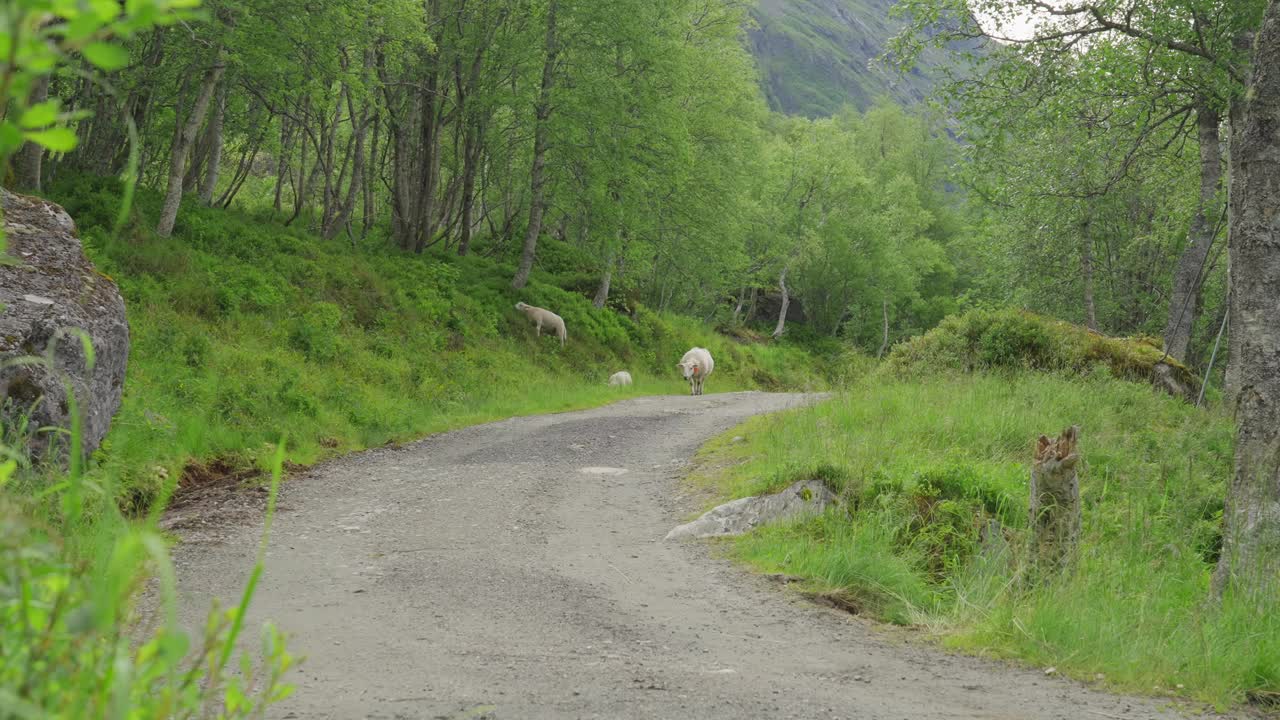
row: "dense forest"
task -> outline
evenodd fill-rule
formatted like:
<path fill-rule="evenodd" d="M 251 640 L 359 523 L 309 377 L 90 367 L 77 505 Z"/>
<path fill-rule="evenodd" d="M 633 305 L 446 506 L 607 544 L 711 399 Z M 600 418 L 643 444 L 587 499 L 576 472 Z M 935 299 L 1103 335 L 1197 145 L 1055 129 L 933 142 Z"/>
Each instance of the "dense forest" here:
<path fill-rule="evenodd" d="M 135 161 L 137 181 L 165 196 L 153 230 L 162 238 L 181 225 L 180 203 L 260 209 L 321 236 L 408 253 L 452 252 L 515 259 L 514 287 L 525 285 L 542 243 L 566 243 L 591 258 L 595 276 L 579 282 L 598 307 L 632 302 L 732 323 L 757 318 L 784 332 L 780 289 L 795 297 L 813 334 L 850 338 L 872 351 L 884 341 L 884 315 L 895 338 L 929 327 L 951 308 L 958 282 L 947 248 L 964 234 L 958 196 L 946 191 L 953 148 L 938 118 L 911 113 L 889 103 L 812 122 L 767 112 L 743 38 L 747 9 L 738 3 L 678 1 L 624 5 L 577 2 L 461 2 L 428 3 L 306 4 L 206 3 L 197 20 L 137 34 L 106 80 L 90 74 L 60 73 L 33 91 L 93 115 L 75 124 L 76 149 L 16 167 L 15 186 L 35 189 L 70 174 L 118 175 Z"/>
<path fill-rule="evenodd" d="M 962 63 L 938 110 L 904 109 L 886 98 L 868 110 L 809 120 L 767 112 L 744 34 L 750 18 L 740 3 L 674 1 L 631 5 L 461 1 L 457 2 L 300 5 L 207 2 L 199 18 L 138 33 L 104 75 L 68 72 L 43 77 L 31 93 L 86 117 L 73 125 L 78 143 L 42 161 L 29 146 L 14 166 L 14 186 L 33 190 L 70 174 L 118 175 L 135 163 L 137 181 L 165 197 L 153 229 L 161 238 L 173 234 L 182 202 L 259 210 L 320 235 L 399 252 L 479 253 L 516 262 L 513 286 L 525 284 L 541 243 L 565 243 L 589 258 L 595 274 L 576 283 L 597 305 L 635 303 L 731 323 L 758 322 L 782 334 L 784 298 L 810 335 L 848 338 L 867 351 L 920 332 L 959 307 L 1019 305 L 1082 322 L 1108 333 L 1169 336 L 1173 357 L 1202 367 L 1225 309 L 1225 224 L 1221 153 L 1225 113 L 1241 76 L 1173 50 L 1153 51 L 1122 36 L 1093 38 L 1085 51 L 1062 56 L 1059 43 L 974 43 L 977 27 L 931 37 L 965 47 L 981 73 Z M 1261 8 L 1241 8 L 1204 35 L 1214 47 L 1230 41 L 1234 27 L 1255 23 Z M 923 48 L 904 35 L 889 56 L 867 60 L 910 62 Z M 1103 85 L 1111 77 L 1130 77 L 1130 86 Z"/>
<path fill-rule="evenodd" d="M 1278 0 L 904 0 L 875 11 L 876 42 L 842 46 L 854 16 L 807 2 L 712 0 L 141 0 L 71 3 L 18 0 L 2 10 L 0 150 L 6 189 L 57 201 L 76 222 L 88 256 L 121 289 L 133 342 L 121 409 L 100 448 L 84 458 L 74 422 L 67 457 L 43 464 L 20 447 L 41 431 L 15 420 L 17 394 L 0 407 L 0 515 L 68 543 L 29 562 L 74 603 L 95 593 L 89 558 L 117 552 L 109 593 L 121 600 L 99 617 L 112 647 L 85 661 L 67 629 L 59 678 L 86 685 L 87 708 L 112 691 L 75 667 L 105 667 L 122 642 L 121 617 L 162 543 L 152 526 L 176 493 L 209 476 L 273 478 L 271 503 L 284 467 L 512 414 L 586 407 L 618 397 L 602 379 L 626 366 L 642 381 L 622 394 L 676 390 L 674 363 L 691 344 L 716 353 L 720 389 L 839 390 L 838 400 L 784 427 L 762 424 L 730 460 L 760 475 L 719 481 L 727 494 L 778 490 L 799 473 L 819 477 L 853 503 L 847 517 L 751 537 L 738 553 L 772 571 L 809 573 L 850 592 L 869 577 L 894 593 L 876 606 L 894 621 L 941 617 L 1003 637 L 969 642 L 1052 663 L 1088 644 L 1067 630 L 1021 647 L 1011 640 L 1032 602 L 1065 619 L 1064 596 L 1095 610 L 1154 581 L 1175 607 L 1143 636 L 1178 636 L 1177 650 L 1149 645 L 1151 671 L 1172 682 L 1193 663 L 1239 658 L 1229 671 L 1201 673 L 1196 697 L 1221 704 L 1280 696 L 1280 665 L 1263 642 L 1235 652 L 1251 623 L 1272 617 L 1280 554 L 1280 375 L 1276 261 L 1280 16 Z M 1023 445 L 1046 422 L 1078 423 L 1062 407 L 1100 427 L 1102 491 L 1087 489 L 1086 554 L 1113 587 L 1080 579 L 1059 596 L 1010 594 L 1017 571 L 976 592 L 993 612 L 975 620 L 963 608 L 987 522 L 1025 532 Z M 212 622 L 202 661 L 218 687 L 241 625 L 234 611 Z M 552 307 L 568 321 L 568 345 L 554 348 L 511 307 L 519 299 Z M 276 683 L 292 661 L 269 629 L 266 687 L 236 712 L 275 702 Z M 0 693 L 20 685 L 34 706 L 62 696 L 58 683 L 28 688 L 29 663 L 0 667 Z M 876 430 L 894 458 L 842 444 L 883 412 L 901 412 Z M 857 541 L 884 554 L 867 573 L 823 552 Z M 65 629 L 61 598 L 48 618 L 0 595 L 0 615 Z M 184 653 L 136 659 L 151 679 L 176 672 Z M 1105 515 L 1132 532 L 1111 532 L 1098 508 L 1115 478 L 1129 489 Z M 1121 665 L 1100 642 L 1072 671 Z M 202 704 L 186 682 L 146 702 Z M 806 42 L 840 61 L 798 72 Z M 1144 575 L 1153 536 L 1179 551 Z M 0 534 L 0 550 L 22 556 L 24 531 Z M 1198 625 L 1205 597 L 1226 609 Z M 1132 388 L 1154 379 L 1178 399 Z M 23 264 L 0 244 L 0 268 Z M 1159 456 L 1164 442 L 1182 453 L 1176 463 Z M 0 642 L 29 645 L 16 629 Z M 933 436 L 947 448 L 912 445 Z"/>

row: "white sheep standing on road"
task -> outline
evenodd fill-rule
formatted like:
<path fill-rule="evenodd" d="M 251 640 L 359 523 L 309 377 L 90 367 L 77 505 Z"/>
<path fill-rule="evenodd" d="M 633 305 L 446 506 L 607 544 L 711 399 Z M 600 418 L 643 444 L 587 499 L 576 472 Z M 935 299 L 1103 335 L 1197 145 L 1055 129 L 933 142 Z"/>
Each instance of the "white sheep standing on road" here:
<path fill-rule="evenodd" d="M 539 338 L 544 325 L 550 329 L 555 331 L 563 347 L 567 338 L 567 333 L 564 321 L 560 316 L 546 309 L 529 305 L 523 302 L 519 302 L 514 306 L 537 325 L 537 334 Z"/>
<path fill-rule="evenodd" d="M 632 377 L 630 373 L 626 371 L 619 371 L 610 376 L 608 383 L 609 386 L 628 386 L 632 384 Z"/>
<path fill-rule="evenodd" d="M 685 353 L 680 363 L 677 365 L 681 370 L 685 379 L 689 380 L 691 384 L 691 395 L 703 395 L 703 385 L 707 376 L 711 374 L 714 368 L 714 362 L 709 351 L 704 348 L 694 347 Z"/>

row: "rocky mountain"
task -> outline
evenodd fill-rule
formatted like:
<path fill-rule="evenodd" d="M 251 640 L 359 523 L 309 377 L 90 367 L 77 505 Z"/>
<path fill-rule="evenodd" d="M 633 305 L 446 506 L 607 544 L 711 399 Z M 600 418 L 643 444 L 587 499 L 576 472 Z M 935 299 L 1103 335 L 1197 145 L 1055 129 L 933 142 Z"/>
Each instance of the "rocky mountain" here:
<path fill-rule="evenodd" d="M 902 22 L 889 17 L 896 0 L 760 0 L 752 14 L 759 26 L 750 33 L 750 45 L 761 71 L 763 87 L 771 107 L 781 112 L 812 117 L 830 115 L 847 103 L 864 110 L 884 95 L 905 105 L 917 102 L 929 95 L 939 68 L 950 61 L 943 52 L 929 51 L 918 66 L 906 75 L 877 61 L 890 38 L 897 32 Z"/>

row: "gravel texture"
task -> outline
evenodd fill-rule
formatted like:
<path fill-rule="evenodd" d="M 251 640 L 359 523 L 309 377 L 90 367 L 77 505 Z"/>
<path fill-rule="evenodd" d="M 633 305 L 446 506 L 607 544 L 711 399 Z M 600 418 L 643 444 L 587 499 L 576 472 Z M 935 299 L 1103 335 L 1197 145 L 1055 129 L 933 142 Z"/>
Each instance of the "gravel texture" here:
<path fill-rule="evenodd" d="M 908 720 L 971 718 L 1020 720 L 1185 717 L 1159 701 L 1109 695 L 1040 671 L 945 653 L 834 609 L 824 607 L 716 556 L 710 544 L 661 542 L 667 532 L 702 507 L 681 494 L 679 477 L 701 443 L 752 415 L 796 406 L 810 398 L 789 394 L 734 393 L 640 398 L 589 411 L 511 419 L 444 434 L 398 448 L 368 451 L 319 466 L 287 481 L 273 532 L 267 570 L 249 618 L 246 646 L 257 644 L 252 630 L 268 617 L 294 636 L 291 648 L 306 659 L 292 678 L 300 689 L 271 714 L 284 718 L 843 718 Z M 212 597 L 233 603 L 250 569 L 261 525 L 259 519 L 190 524 L 177 554 L 185 623 L 197 628 Z"/>

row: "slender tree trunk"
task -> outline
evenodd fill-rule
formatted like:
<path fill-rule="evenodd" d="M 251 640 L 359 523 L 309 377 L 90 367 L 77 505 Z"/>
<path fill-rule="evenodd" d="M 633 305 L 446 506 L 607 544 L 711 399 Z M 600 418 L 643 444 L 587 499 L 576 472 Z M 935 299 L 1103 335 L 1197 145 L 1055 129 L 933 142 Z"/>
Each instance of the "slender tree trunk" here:
<path fill-rule="evenodd" d="M 362 228 L 362 237 L 368 234 L 376 220 L 375 191 L 375 183 L 380 173 L 379 150 L 380 119 L 375 109 L 372 124 L 368 166 L 363 175 Z"/>
<path fill-rule="evenodd" d="M 26 142 L 15 155 L 13 161 L 14 183 L 15 189 L 36 192 L 40 192 L 42 188 L 42 164 L 44 151 L 43 147 L 35 143 Z M 29 101 L 31 105 L 43 102 L 48 98 L 50 75 L 44 75 L 36 79 L 31 89 Z"/>
<path fill-rule="evenodd" d="M 548 11 L 544 64 L 536 114 L 534 153 L 530 179 L 531 199 L 530 212 L 519 266 L 512 282 L 512 288 L 521 289 L 526 285 L 533 266 L 537 243 L 545 210 L 544 183 L 545 156 L 548 142 L 548 120 L 552 111 L 550 94 L 554 85 L 558 45 L 556 19 L 558 0 L 550 0 Z"/>
<path fill-rule="evenodd" d="M 177 123 L 170 158 L 167 189 L 156 231 L 158 236 L 164 238 L 170 237 L 175 223 L 182 195 L 186 161 L 189 151 L 210 104 L 216 87 L 225 69 L 225 61 L 220 51 L 213 65 L 205 72 L 196 101 L 184 122 Z"/>
<path fill-rule="evenodd" d="M 479 120 L 472 120 L 468 125 L 464 139 L 463 156 L 464 161 L 462 195 L 461 224 L 458 254 L 463 257 L 469 252 L 474 226 L 475 187 L 478 168 L 481 157 L 482 140 Z"/>
<path fill-rule="evenodd" d="M 1217 111 L 1202 102 L 1198 110 L 1198 132 L 1200 147 L 1200 195 L 1196 213 L 1189 228 L 1187 245 L 1181 255 L 1175 272 L 1164 334 L 1165 351 L 1174 358 L 1185 363 L 1189 360 L 1188 351 L 1194 326 L 1200 311 L 1200 289 L 1204 266 L 1214 239 L 1216 216 L 1215 208 L 1222 175 L 1220 136 L 1220 117 Z"/>
<path fill-rule="evenodd" d="M 605 305 L 608 299 L 615 261 L 614 257 L 611 253 L 605 264 L 605 268 L 593 300 L 593 306 L 598 309 L 602 309 Z"/>
<path fill-rule="evenodd" d="M 877 353 L 877 359 L 882 358 L 889 345 L 889 319 L 887 298 L 882 298 L 882 343 Z"/>
<path fill-rule="evenodd" d="M 1235 343 L 1228 362 L 1237 366 L 1239 389 L 1235 404 L 1237 426 L 1234 476 L 1229 487 L 1224 514 L 1223 546 L 1213 585 L 1218 594 L 1230 590 L 1260 602 L 1274 599 L 1280 587 L 1280 312 L 1276 312 L 1280 289 L 1280 150 L 1280 8 L 1280 0 L 1271 0 L 1254 46 L 1254 56 L 1246 91 L 1237 102 L 1243 103 L 1240 128 L 1233 132 L 1231 151 L 1231 287 L 1230 326 Z"/>
<path fill-rule="evenodd" d="M 269 113 L 267 120 L 259 124 L 261 128 L 249 145 L 243 152 L 230 181 L 227 188 L 220 194 L 214 202 L 214 206 L 228 208 L 249 176 L 254 162 L 262 143 L 270 129 L 270 123 L 275 115 Z"/>
<path fill-rule="evenodd" d="M 295 129 L 299 147 L 299 162 L 297 170 L 297 178 L 293 183 L 293 212 L 284 224 L 286 227 L 291 225 L 300 215 L 306 200 L 308 187 L 307 160 L 308 141 L 306 128 L 300 127 Z M 304 120 L 309 116 L 310 102 L 310 96 L 304 96 L 301 116 Z"/>
<path fill-rule="evenodd" d="M 290 140 L 290 122 L 288 117 L 281 116 L 281 135 L 279 155 L 277 159 L 276 179 L 273 204 L 274 212 L 278 214 L 282 211 L 282 193 L 288 167 L 288 160 Z"/>
<path fill-rule="evenodd" d="M 1087 216 L 1080 225 L 1081 236 L 1080 259 L 1083 284 L 1083 299 L 1087 326 L 1089 330 L 1097 331 L 1098 327 L 1096 315 L 1094 270 L 1093 241 L 1091 234 L 1092 217 Z"/>
<path fill-rule="evenodd" d="M 218 181 L 223 149 L 223 132 L 227 90 L 226 83 L 220 83 L 218 91 L 217 102 L 207 130 L 209 147 L 204 174 L 200 188 L 200 199 L 206 205 L 212 205 L 215 189 Z"/>
<path fill-rule="evenodd" d="M 785 280 L 789 269 L 789 265 L 785 265 L 782 270 L 779 277 L 779 285 L 781 292 L 781 305 L 776 326 L 772 334 L 772 338 L 780 338 L 785 331 L 785 324 L 790 302 L 789 292 Z"/>
<path fill-rule="evenodd" d="M 733 314 L 733 319 L 732 324 L 735 326 L 739 325 L 741 314 L 744 308 L 747 296 L 747 286 L 744 284 L 741 288 L 737 298 Z"/>

